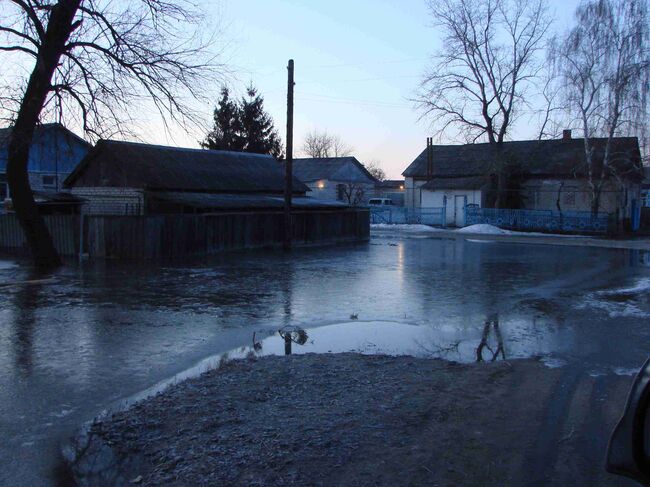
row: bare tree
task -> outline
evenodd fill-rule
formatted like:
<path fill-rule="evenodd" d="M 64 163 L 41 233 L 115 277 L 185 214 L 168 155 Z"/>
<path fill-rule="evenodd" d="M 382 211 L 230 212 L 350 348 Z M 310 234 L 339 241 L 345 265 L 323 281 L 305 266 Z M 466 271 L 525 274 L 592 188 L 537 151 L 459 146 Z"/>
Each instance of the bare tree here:
<path fill-rule="evenodd" d="M 353 148 L 344 142 L 339 136 L 330 134 L 326 131 L 321 131 L 315 130 L 306 135 L 303 145 L 303 151 L 308 157 L 319 158 L 341 157 L 351 155 Z"/>
<path fill-rule="evenodd" d="M 356 206 L 363 202 L 365 195 L 365 191 L 363 185 L 359 183 L 355 182 L 350 182 L 346 183 L 341 183 L 336 186 L 341 195 L 343 200 L 347 202 L 350 206 Z"/>
<path fill-rule="evenodd" d="M 648 112 L 648 93 L 650 89 L 650 27 L 648 13 L 648 0 L 589 0 L 583 2 L 576 11 L 577 25 L 563 37 L 554 40 L 551 56 L 558 70 L 564 95 L 568 103 L 569 115 L 577 121 L 583 133 L 586 168 L 591 195 L 591 209 L 593 214 L 598 214 L 602 191 L 609 176 L 622 177 L 621 168 L 626 171 L 630 168 L 619 164 L 622 155 L 616 152 L 613 141 L 616 136 L 635 134 L 643 140 L 647 134 Z M 597 158 L 594 137 L 605 137 L 603 156 Z"/>
<path fill-rule="evenodd" d="M 453 127 L 468 143 L 484 139 L 491 143 L 503 142 L 522 107 L 526 106 L 525 93 L 538 75 L 540 65 L 538 53 L 542 50 L 550 24 L 545 0 L 429 0 L 429 9 L 436 25 L 444 31 L 443 50 L 435 56 L 435 62 L 423 79 L 415 101 L 424 118 L 431 118 L 438 135 Z"/>
<path fill-rule="evenodd" d="M 30 146 L 35 128 L 43 119 L 52 118 L 82 125 L 85 132 L 97 137 L 111 130 L 123 131 L 130 116 L 143 99 L 151 101 L 163 118 L 185 124 L 198 120 L 186 101 L 200 96 L 200 89 L 213 79 L 216 66 L 206 53 L 207 42 L 202 41 L 197 29 L 202 18 L 186 0 L 135 0 L 127 2 L 107 0 L 3 0 L 0 19 L 0 61 L 5 65 L 26 67 L 33 62 L 29 79 L 4 79 L 0 94 L 2 117 L 11 121 L 13 126 L 8 147 L 7 176 L 15 210 L 36 264 L 44 267 L 57 265 L 60 261 L 47 228 L 37 209 L 28 180 L 27 167 Z"/>
<path fill-rule="evenodd" d="M 381 167 L 381 166 L 378 160 L 373 160 L 368 163 L 364 165 L 370 174 L 378 180 L 382 181 L 386 180 L 386 173 Z"/>

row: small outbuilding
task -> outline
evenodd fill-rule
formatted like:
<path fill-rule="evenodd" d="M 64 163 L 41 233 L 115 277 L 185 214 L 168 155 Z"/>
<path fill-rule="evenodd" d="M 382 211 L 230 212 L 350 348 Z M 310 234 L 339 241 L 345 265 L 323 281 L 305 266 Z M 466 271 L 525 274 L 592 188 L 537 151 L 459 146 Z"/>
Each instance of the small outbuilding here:
<path fill-rule="evenodd" d="M 270 155 L 224 151 L 183 148 L 119 141 L 101 140 L 90 152 L 66 180 L 65 185 L 72 194 L 85 200 L 84 213 L 96 215 L 138 215 L 182 213 L 208 213 L 222 210 L 233 211 L 246 211 L 283 208 L 284 182 L 283 166 Z M 293 183 L 294 205 L 307 208 L 338 207 L 341 203 L 317 201 L 306 196 L 309 188 L 294 176 Z"/>

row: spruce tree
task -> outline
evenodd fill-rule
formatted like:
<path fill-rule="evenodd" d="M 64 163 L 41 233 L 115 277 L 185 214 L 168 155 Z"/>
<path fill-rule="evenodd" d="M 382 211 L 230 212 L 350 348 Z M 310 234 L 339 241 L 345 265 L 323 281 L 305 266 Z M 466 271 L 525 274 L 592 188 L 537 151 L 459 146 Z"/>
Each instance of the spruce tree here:
<path fill-rule="evenodd" d="M 201 144 L 203 148 L 215 150 L 220 150 L 243 151 L 245 142 L 241 134 L 241 110 L 237 103 L 230 99 L 228 88 L 224 86 L 221 91 L 222 96 L 217 106 L 214 111 L 214 127 L 207 135 L 205 139 Z"/>
<path fill-rule="evenodd" d="M 246 96 L 242 98 L 240 106 L 241 114 L 241 134 L 245 142 L 244 151 L 246 152 L 270 154 L 279 159 L 283 158 L 283 153 L 281 141 L 276 129 L 274 128 L 273 121 L 270 115 L 265 112 L 263 105 L 263 98 L 252 85 L 248 87 Z"/>
<path fill-rule="evenodd" d="M 277 131 L 274 127 L 272 118 L 264 109 L 262 96 L 258 94 L 257 89 L 251 85 L 247 89 L 246 94 L 238 103 L 230 99 L 228 89 L 224 87 L 222 91 L 222 97 L 214 111 L 214 127 L 201 144 L 204 148 L 265 154 L 269 154 L 279 159 L 283 158 L 282 143 Z"/>

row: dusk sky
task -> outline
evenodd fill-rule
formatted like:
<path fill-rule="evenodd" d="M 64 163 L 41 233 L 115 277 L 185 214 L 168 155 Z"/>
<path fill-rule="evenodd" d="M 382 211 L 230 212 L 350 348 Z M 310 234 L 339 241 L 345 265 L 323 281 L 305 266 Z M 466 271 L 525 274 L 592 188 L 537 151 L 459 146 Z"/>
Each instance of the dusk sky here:
<path fill-rule="evenodd" d="M 270 2 L 247 0 L 224 0 L 208 3 L 209 22 L 220 25 L 227 46 L 223 58 L 231 70 L 229 84 L 234 93 L 241 94 L 251 80 L 265 98 L 265 103 L 284 141 L 286 117 L 286 67 L 288 59 L 295 59 L 295 155 L 299 155 L 304 135 L 312 129 L 325 130 L 340 137 L 355 148 L 354 155 L 363 162 L 378 161 L 390 178 L 396 178 L 423 148 L 427 136 L 431 134 L 425 121 L 418 121 L 418 114 L 408 100 L 413 95 L 430 56 L 440 48 L 439 33 L 434 29 L 424 0 L 393 1 L 389 0 L 320 1 L 277 0 Z M 554 30 L 562 30 L 571 24 L 578 0 L 550 0 L 551 11 L 555 17 Z M 193 136 L 175 133 L 172 139 L 159 133 L 152 136 L 143 133 L 144 140 L 195 147 L 201 135 Z M 515 139 L 533 136 L 535 128 L 523 122 L 511 136 Z M 442 143 L 461 142 L 443 138 Z M 206 112 L 206 119 L 210 117 L 211 106 Z"/>

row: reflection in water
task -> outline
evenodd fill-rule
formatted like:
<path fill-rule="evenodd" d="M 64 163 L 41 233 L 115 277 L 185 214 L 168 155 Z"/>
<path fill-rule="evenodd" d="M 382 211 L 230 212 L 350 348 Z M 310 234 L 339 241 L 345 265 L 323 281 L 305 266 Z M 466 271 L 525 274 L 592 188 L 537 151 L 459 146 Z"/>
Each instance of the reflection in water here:
<path fill-rule="evenodd" d="M 502 335 L 499 326 L 498 315 L 493 315 L 487 319 L 484 325 L 482 336 L 480 343 L 476 350 L 476 361 L 480 362 L 484 361 L 483 352 L 486 347 L 492 355 L 490 361 L 496 361 L 500 353 L 504 361 L 506 359 L 505 354 Z M 493 332 L 496 340 L 496 350 L 493 350 L 489 343 L 489 339 L 491 332 Z"/>
<path fill-rule="evenodd" d="M 39 273 L 33 273 L 28 280 L 22 281 L 18 290 L 14 296 L 14 306 L 15 314 L 13 322 L 14 332 L 14 357 L 15 369 L 23 378 L 27 378 L 32 374 L 34 357 L 34 337 L 36 321 L 36 312 L 39 307 L 39 300 L 44 280 L 43 274 Z"/>
<path fill-rule="evenodd" d="M 307 342 L 308 336 L 305 330 L 299 327 L 293 326 L 285 326 L 278 331 L 280 336 L 284 341 L 284 345 L 285 355 L 292 355 L 292 343 L 295 343 L 299 345 L 303 345 Z"/>
<path fill-rule="evenodd" d="M 58 269 L 52 282 L 20 287 L 15 282 L 31 278 L 24 267 L 0 268 L 0 282 L 12 282 L 0 296 L 0 437 L 7 440 L 0 444 L 0 485 L 43 485 L 43 474 L 50 463 L 49 452 L 61 437 L 111 404 L 188 369 L 205 358 L 231 350 L 230 358 L 245 357 L 251 350 L 261 355 L 285 353 L 285 341 L 276 331 L 283 326 L 298 326 L 308 330 L 309 338 L 303 346 L 292 346 L 292 354 L 355 351 L 363 353 L 407 353 L 420 356 L 443 355 L 462 361 L 475 362 L 486 316 L 499 312 L 499 332 L 508 343 L 508 359 L 541 355 L 564 359 L 587 369 L 607 371 L 615 367 L 635 367 L 646 358 L 650 329 L 639 316 L 650 317 L 650 301 L 639 283 L 650 282 L 650 267 L 630 266 L 630 255 L 627 251 L 531 245 L 481 244 L 455 240 L 402 238 L 394 245 L 376 237 L 370 245 L 298 250 L 289 255 L 273 252 L 230 254 L 191 263 L 146 265 L 105 262 Z M 608 289 L 634 289 L 634 299 L 612 303 L 613 295 L 600 293 Z M 486 343 L 497 350 L 496 328 L 489 326 Z M 262 349 L 256 352 L 250 340 L 254 330 Z M 484 345 L 480 355 L 488 362 L 494 354 Z M 622 312 L 612 322 L 611 306 Z M 351 311 L 362 319 L 350 320 Z"/>

